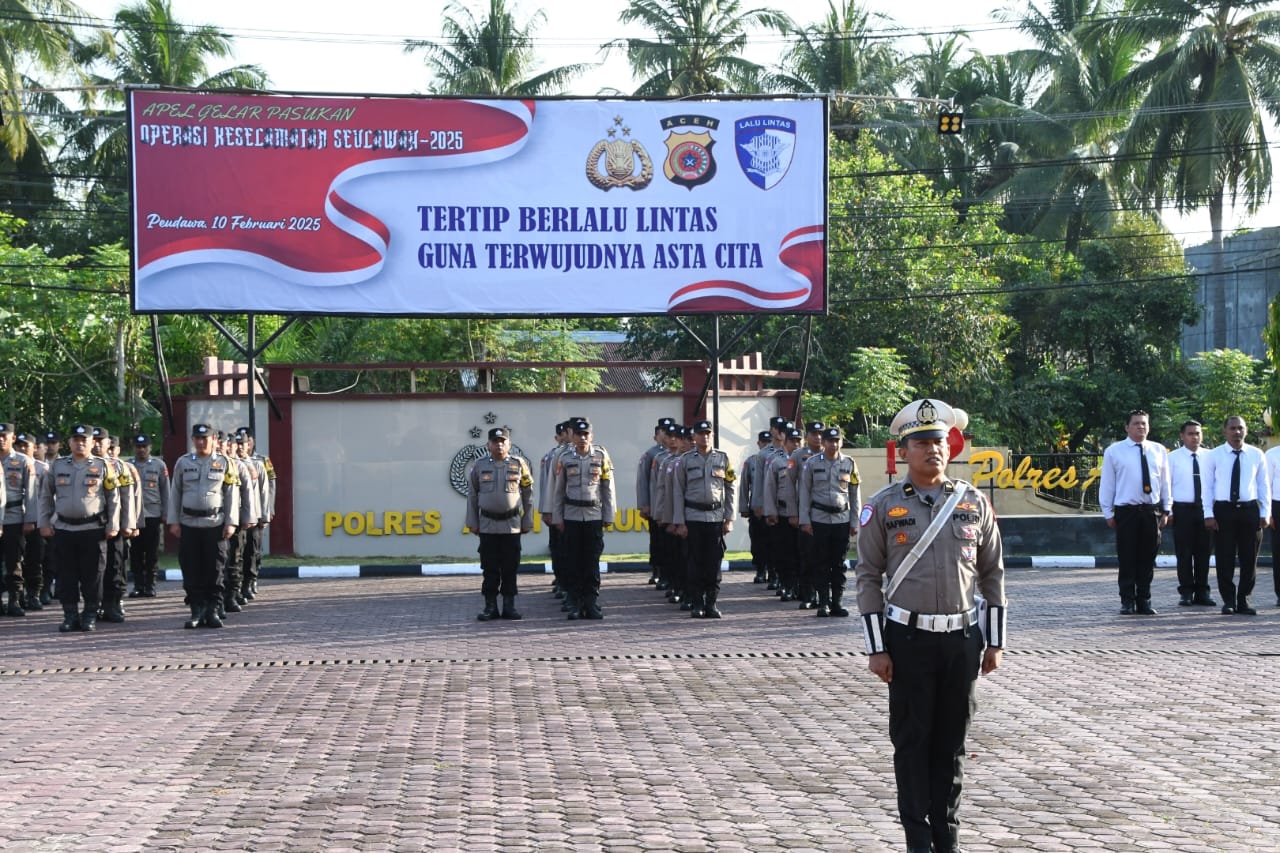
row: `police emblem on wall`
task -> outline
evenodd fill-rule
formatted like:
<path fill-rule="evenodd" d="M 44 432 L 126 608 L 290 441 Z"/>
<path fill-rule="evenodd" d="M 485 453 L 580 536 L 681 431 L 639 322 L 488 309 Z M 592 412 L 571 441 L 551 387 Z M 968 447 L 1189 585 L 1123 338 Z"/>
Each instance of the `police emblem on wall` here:
<path fill-rule="evenodd" d="M 715 142 L 710 131 L 718 129 L 719 119 L 696 115 L 678 115 L 662 119 L 662 128 L 670 131 L 665 143 L 668 152 L 663 165 L 664 175 L 672 182 L 691 190 L 696 186 L 707 183 L 715 176 L 717 167 L 712 150 Z"/>
<path fill-rule="evenodd" d="M 613 126 L 606 132 L 609 138 L 598 141 L 589 152 L 586 163 L 586 177 L 593 186 L 605 191 L 624 186 L 634 191 L 646 188 L 653 178 L 653 165 L 651 157 L 640 142 L 630 138 L 630 128 L 626 126 L 621 116 L 615 116 Z M 619 131 L 623 135 L 618 138 Z"/>
<path fill-rule="evenodd" d="M 792 162 L 796 144 L 796 123 L 793 119 L 777 116 L 751 116 L 736 121 L 734 142 L 739 164 L 749 181 L 764 190 L 769 190 L 784 178 Z"/>

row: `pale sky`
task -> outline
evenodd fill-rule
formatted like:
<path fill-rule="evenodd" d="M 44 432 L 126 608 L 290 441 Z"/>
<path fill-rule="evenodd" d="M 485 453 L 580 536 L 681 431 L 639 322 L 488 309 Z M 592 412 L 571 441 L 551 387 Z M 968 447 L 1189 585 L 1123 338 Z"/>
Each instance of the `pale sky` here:
<path fill-rule="evenodd" d="M 446 1 L 407 3 L 402 0 L 360 0 L 352 4 L 289 0 L 171 0 L 176 19 L 187 24 L 212 24 L 235 37 L 236 62 L 259 64 L 270 74 L 270 88 L 279 91 L 393 94 L 411 94 L 425 91 L 428 81 L 421 55 L 404 54 L 403 38 L 439 40 Z M 600 44 L 643 31 L 621 28 L 616 19 L 626 0 L 515 0 L 516 19 L 524 21 L 539 8 L 546 16 L 534 33 L 539 53 L 548 67 L 584 62 L 601 63 Z M 993 10 L 1024 5 L 993 0 L 868 0 L 866 7 L 886 14 L 906 33 L 928 33 L 940 40 L 954 28 L 970 32 L 972 46 L 990 55 L 1026 45 L 1013 26 L 993 18 Z M 594 95 L 607 86 L 631 92 L 632 83 L 622 51 L 614 51 L 606 62 L 575 85 L 572 94 Z M 743 1 L 743 7 L 772 6 L 784 9 L 800 24 L 817 22 L 827 13 L 828 0 Z M 1188 246 L 1208 241 L 1207 213 L 1169 223 L 1172 230 Z M 1251 220 L 1227 211 L 1227 228 L 1280 225 L 1279 197 Z M 749 57 L 768 66 L 776 60 L 783 44 L 776 36 L 761 34 L 752 42 Z M 80 5 L 91 15 L 108 20 L 123 4 L 118 0 L 80 0 Z M 923 38 L 900 40 L 899 45 L 907 51 L 923 50 Z M 477 18 L 488 8 L 488 0 L 465 0 Z M 1280 137 L 1272 127 L 1273 142 Z"/>

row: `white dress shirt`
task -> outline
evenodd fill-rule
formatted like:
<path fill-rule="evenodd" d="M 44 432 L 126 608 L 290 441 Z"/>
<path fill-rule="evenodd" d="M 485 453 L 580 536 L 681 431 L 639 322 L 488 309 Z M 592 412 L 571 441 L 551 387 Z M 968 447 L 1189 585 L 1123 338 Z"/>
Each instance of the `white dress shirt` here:
<path fill-rule="evenodd" d="M 1173 503 L 1194 503 L 1195 499 L 1193 453 L 1184 445 L 1170 452 L 1168 458 L 1170 469 Z M 1200 463 L 1200 472 L 1202 488 L 1202 500 L 1206 482 L 1203 467 L 1205 457 L 1209 451 L 1202 446 L 1194 454 Z"/>
<path fill-rule="evenodd" d="M 1265 521 L 1271 518 L 1271 493 L 1269 473 L 1263 452 L 1254 445 L 1243 444 L 1240 454 L 1240 481 L 1239 502 L 1257 501 L 1259 505 L 1260 518 Z M 1203 490 L 1203 506 L 1206 519 L 1213 517 L 1213 505 L 1215 501 L 1230 501 L 1231 475 L 1235 460 L 1234 449 L 1228 444 L 1224 443 L 1206 454 L 1201 463 Z"/>
<path fill-rule="evenodd" d="M 1264 458 L 1267 464 L 1269 476 L 1272 501 L 1280 500 L 1280 444 L 1266 451 Z"/>
<path fill-rule="evenodd" d="M 1149 441 L 1139 443 L 1126 439 L 1109 445 L 1104 452 L 1099 485 L 1099 501 L 1105 519 L 1113 519 L 1115 507 L 1126 505 L 1154 505 L 1169 513 L 1172 508 L 1170 472 L 1167 452 L 1162 445 Z M 1139 446 L 1147 460 L 1151 491 L 1144 492 Z"/>

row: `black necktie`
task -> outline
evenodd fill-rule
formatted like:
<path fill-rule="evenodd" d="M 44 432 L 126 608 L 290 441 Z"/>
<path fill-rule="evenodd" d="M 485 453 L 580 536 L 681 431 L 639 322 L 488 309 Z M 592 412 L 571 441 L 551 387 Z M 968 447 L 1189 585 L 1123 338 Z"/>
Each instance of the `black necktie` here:
<path fill-rule="evenodd" d="M 1230 502 L 1238 502 L 1240 498 L 1241 468 L 1241 450 L 1232 450 L 1235 457 L 1232 468 L 1230 486 Z"/>
<path fill-rule="evenodd" d="M 1143 445 L 1139 444 L 1141 467 L 1143 494 L 1150 495 L 1152 491 L 1150 473 L 1148 464 Z"/>
<path fill-rule="evenodd" d="M 1200 469 L 1198 462 L 1198 456 L 1194 453 L 1192 453 L 1194 491 L 1194 500 L 1197 505 L 1201 504 L 1202 500 L 1202 491 Z"/>

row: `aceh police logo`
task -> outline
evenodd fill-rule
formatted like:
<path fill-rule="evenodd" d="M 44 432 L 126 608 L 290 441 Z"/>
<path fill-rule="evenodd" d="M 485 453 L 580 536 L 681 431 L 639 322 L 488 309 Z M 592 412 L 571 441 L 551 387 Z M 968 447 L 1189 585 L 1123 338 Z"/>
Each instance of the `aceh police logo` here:
<path fill-rule="evenodd" d="M 711 180 L 716 174 L 716 163 L 712 151 L 715 141 L 710 132 L 719 128 L 719 119 L 697 115 L 677 115 L 662 119 L 662 127 L 670 132 L 664 141 L 668 152 L 663 164 L 663 173 L 669 180 L 690 190 Z"/>
<path fill-rule="evenodd" d="M 743 118 L 736 121 L 734 127 L 734 142 L 739 164 L 748 180 L 760 188 L 767 191 L 779 183 L 786 175 L 792 162 L 796 144 L 796 120 L 779 116 L 761 115 Z"/>

